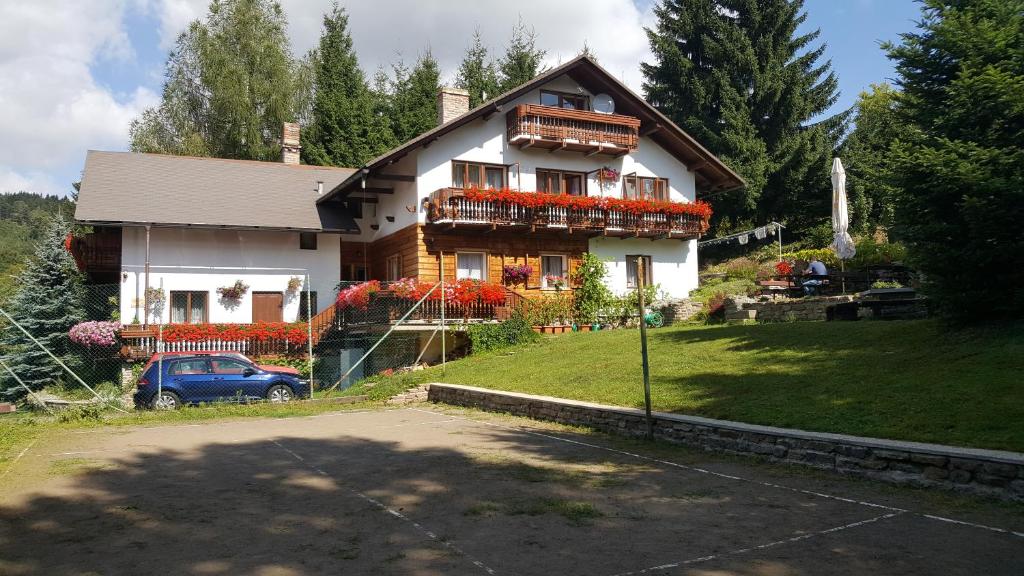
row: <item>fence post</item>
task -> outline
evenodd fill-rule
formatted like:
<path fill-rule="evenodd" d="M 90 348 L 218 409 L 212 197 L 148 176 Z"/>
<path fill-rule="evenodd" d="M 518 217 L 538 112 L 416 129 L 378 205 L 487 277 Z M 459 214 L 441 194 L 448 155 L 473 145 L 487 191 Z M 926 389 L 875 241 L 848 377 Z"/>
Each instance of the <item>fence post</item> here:
<path fill-rule="evenodd" d="M 446 320 L 445 315 L 446 303 L 444 277 L 444 262 L 443 251 L 441 249 L 439 259 L 440 266 L 439 269 L 439 274 L 441 294 L 441 328 L 442 338 L 441 342 L 442 352 L 442 375 L 446 375 Z"/>
<path fill-rule="evenodd" d="M 307 296 L 306 308 L 307 322 L 307 336 L 309 379 L 309 389 L 310 399 L 313 399 L 314 380 L 313 367 L 314 362 L 313 355 L 312 323 L 313 317 L 311 311 L 311 303 L 310 276 L 307 271 L 305 278 L 305 285 Z"/>

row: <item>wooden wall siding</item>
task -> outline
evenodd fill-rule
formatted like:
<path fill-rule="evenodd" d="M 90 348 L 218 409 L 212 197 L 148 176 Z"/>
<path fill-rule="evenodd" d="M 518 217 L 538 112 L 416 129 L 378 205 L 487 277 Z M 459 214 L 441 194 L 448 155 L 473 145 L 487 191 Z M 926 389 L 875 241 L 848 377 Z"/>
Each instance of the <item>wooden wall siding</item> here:
<path fill-rule="evenodd" d="M 541 254 L 557 254 L 567 256 L 569 272 L 574 273 L 588 247 L 587 239 L 581 236 L 576 237 L 529 235 L 495 232 L 487 233 L 465 231 L 452 233 L 427 232 L 422 236 L 428 243 L 421 242 L 419 278 L 436 283 L 440 266 L 440 254 L 444 255 L 444 273 L 446 279 L 454 279 L 456 274 L 456 253 L 461 252 L 485 252 L 487 256 L 487 280 L 501 284 L 503 265 L 528 263 L 534 269 L 526 289 L 530 292 L 539 291 L 541 279 Z M 521 284 L 514 288 L 519 291 L 525 290 Z"/>
<path fill-rule="evenodd" d="M 370 279 L 387 280 L 387 259 L 396 254 L 400 254 L 402 258 L 402 277 L 415 277 L 419 272 L 420 251 L 422 246 L 422 227 L 413 224 L 385 237 L 372 242 L 369 249 Z"/>

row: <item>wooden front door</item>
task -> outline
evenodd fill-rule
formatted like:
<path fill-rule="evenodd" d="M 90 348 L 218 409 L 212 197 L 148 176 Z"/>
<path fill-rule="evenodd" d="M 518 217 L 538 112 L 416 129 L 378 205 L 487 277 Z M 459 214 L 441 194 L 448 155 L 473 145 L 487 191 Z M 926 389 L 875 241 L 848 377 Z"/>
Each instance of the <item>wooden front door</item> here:
<path fill-rule="evenodd" d="M 279 292 L 253 292 L 252 297 L 252 322 L 279 322 L 283 321 L 283 293 Z"/>

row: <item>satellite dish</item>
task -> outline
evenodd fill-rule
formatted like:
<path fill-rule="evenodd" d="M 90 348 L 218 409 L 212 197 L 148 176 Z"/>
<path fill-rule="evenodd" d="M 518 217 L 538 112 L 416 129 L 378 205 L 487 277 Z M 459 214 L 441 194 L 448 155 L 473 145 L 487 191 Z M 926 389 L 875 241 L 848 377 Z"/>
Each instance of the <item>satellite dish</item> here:
<path fill-rule="evenodd" d="M 593 97 L 593 111 L 604 114 L 614 114 L 615 106 L 614 100 L 607 94 L 601 93 Z"/>

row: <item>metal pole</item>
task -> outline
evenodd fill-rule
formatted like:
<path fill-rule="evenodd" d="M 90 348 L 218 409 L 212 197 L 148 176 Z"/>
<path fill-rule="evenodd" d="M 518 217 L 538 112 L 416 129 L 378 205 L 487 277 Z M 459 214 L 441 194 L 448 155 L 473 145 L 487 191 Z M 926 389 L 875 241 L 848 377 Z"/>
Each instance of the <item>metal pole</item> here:
<path fill-rule="evenodd" d="M 30 333 L 18 323 L 4 310 L 0 307 L 0 313 L 34 343 L 48 355 L 62 368 L 74 377 L 77 381 L 97 398 L 102 400 L 101 396 L 74 372 L 62 361 L 43 345 Z M 127 413 L 128 412 L 108 401 L 107 404 L 119 411 Z"/>
<path fill-rule="evenodd" d="M 645 273 L 643 266 L 643 257 L 637 257 L 637 279 L 640 320 L 641 351 L 642 359 L 643 381 L 645 401 L 645 408 L 647 424 L 647 439 L 653 439 L 653 424 L 651 400 L 651 392 L 649 376 L 649 366 L 647 340 L 644 287 Z"/>
<path fill-rule="evenodd" d="M 779 254 L 779 260 L 781 263 L 783 252 L 782 233 L 782 229 L 781 225 L 777 225 L 778 234 Z"/>
<path fill-rule="evenodd" d="M 143 305 L 143 327 L 146 328 L 148 327 L 150 304 L 149 299 L 150 273 L 150 237 L 151 225 L 145 225 L 145 255 L 144 278 Z"/>
<path fill-rule="evenodd" d="M 30 389 L 27 386 L 7 364 L 2 360 L 0 360 L 0 364 L 26 391 L 42 408 L 52 415 L 55 413 Z"/>
<path fill-rule="evenodd" d="M 308 356 L 309 378 L 309 389 L 310 399 L 313 400 L 313 350 L 312 327 L 311 299 L 310 282 L 310 277 L 307 271 L 305 278 L 305 285 L 307 297 L 306 307 L 307 321 L 307 342 Z"/>
<path fill-rule="evenodd" d="M 440 267 L 439 272 L 441 295 L 441 329 L 442 337 L 441 341 L 442 353 L 442 375 L 446 374 L 446 325 L 445 314 L 446 304 L 444 278 L 444 267 L 443 250 L 441 250 L 439 258 Z"/>
<path fill-rule="evenodd" d="M 155 407 L 159 407 L 159 403 L 161 402 L 162 388 L 162 361 L 164 356 L 163 352 L 162 329 L 163 324 L 161 323 L 158 328 L 157 349 L 160 353 L 158 357 L 158 390 L 154 404 Z"/>

